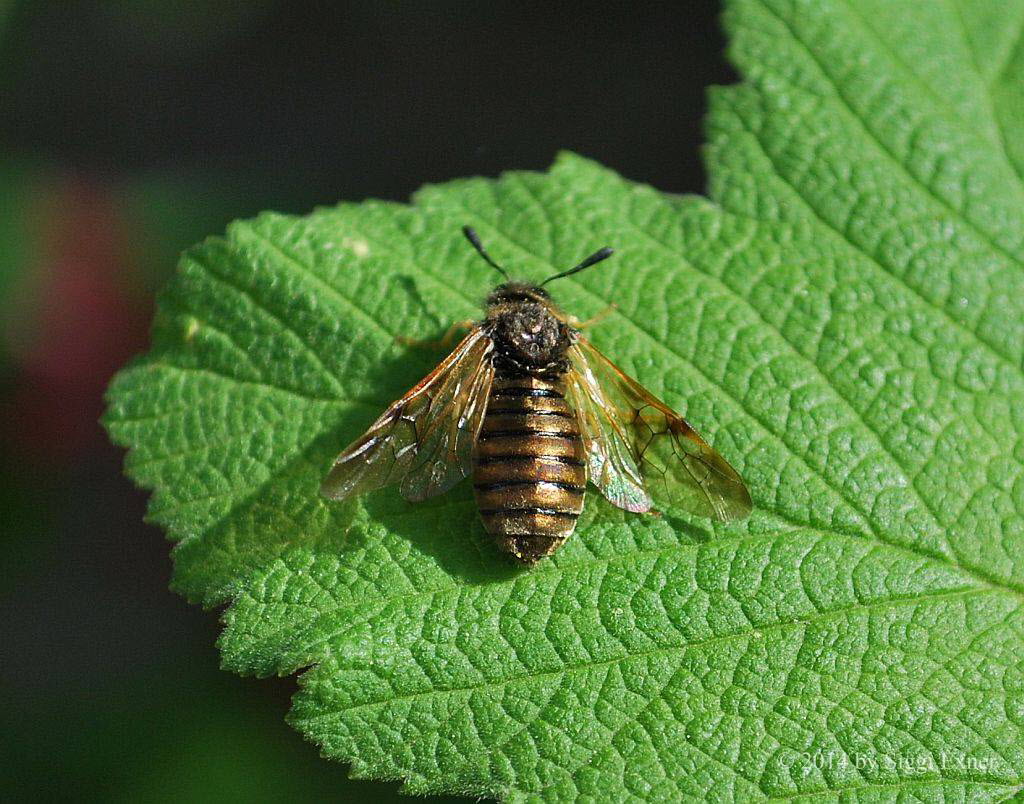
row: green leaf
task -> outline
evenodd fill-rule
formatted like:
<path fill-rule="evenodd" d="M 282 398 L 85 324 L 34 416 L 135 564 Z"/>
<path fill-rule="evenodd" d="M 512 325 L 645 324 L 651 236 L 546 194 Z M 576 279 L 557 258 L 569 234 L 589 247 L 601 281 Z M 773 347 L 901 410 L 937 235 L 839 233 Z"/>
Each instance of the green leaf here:
<path fill-rule="evenodd" d="M 562 155 L 550 172 L 458 181 L 420 191 L 409 206 L 372 202 L 321 210 L 303 218 L 266 214 L 188 252 L 160 302 L 152 351 L 114 380 L 106 423 L 116 442 L 129 446 L 128 472 L 154 493 L 149 515 L 175 539 L 175 588 L 206 605 L 229 604 L 221 647 L 226 668 L 257 675 L 304 672 L 291 720 L 330 757 L 350 762 L 356 776 L 403 779 L 409 792 L 448 791 L 510 799 L 842 798 L 846 800 L 1000 800 L 1024 786 L 1024 188 L 1023 3 L 736 0 L 727 6 L 730 53 L 745 81 L 712 94 L 708 155 L 712 200 L 664 196 L 576 156 Z M 396 345 L 395 336 L 435 337 L 453 320 L 472 316 L 495 277 L 460 239 L 462 224 L 474 225 L 497 258 L 525 277 L 540 278 L 607 243 L 618 251 L 605 265 L 555 285 L 562 306 L 581 318 L 618 303 L 591 337 L 604 352 L 686 415 L 745 476 L 756 505 L 749 521 L 723 528 L 669 510 L 662 518 L 624 514 L 591 493 L 576 535 L 554 558 L 527 572 L 509 566 L 481 533 L 468 487 L 414 506 L 389 489 L 346 504 L 327 504 L 316 492 L 333 456 L 441 357 Z"/>

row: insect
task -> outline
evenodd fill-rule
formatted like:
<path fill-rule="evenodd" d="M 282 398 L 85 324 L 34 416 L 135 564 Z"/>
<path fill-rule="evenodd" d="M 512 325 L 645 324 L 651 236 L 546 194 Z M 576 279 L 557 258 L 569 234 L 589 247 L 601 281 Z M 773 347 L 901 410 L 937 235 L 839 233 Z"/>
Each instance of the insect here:
<path fill-rule="evenodd" d="M 484 529 L 496 539 L 499 547 L 528 566 L 555 552 L 573 532 L 582 509 L 588 481 L 614 505 L 632 512 L 650 512 L 655 501 L 722 521 L 744 518 L 751 510 L 751 498 L 739 474 L 683 419 L 615 365 L 580 334 L 577 322 L 558 308 L 542 285 L 593 266 L 612 255 L 611 248 L 602 248 L 571 269 L 550 277 L 539 285 L 514 280 L 493 260 L 471 227 L 462 231 L 483 259 L 506 278 L 486 298 L 486 315 L 435 369 L 387 409 L 362 436 L 339 455 L 320 489 L 327 498 L 342 500 L 394 483 L 409 501 L 419 501 L 446 491 L 470 474 Z"/>

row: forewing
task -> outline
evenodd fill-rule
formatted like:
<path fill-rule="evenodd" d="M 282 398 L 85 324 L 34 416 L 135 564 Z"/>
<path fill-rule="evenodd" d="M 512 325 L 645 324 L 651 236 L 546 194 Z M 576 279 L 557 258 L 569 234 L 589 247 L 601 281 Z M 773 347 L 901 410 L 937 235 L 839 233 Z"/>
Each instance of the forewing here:
<path fill-rule="evenodd" d="M 651 498 L 660 503 L 679 507 L 699 515 L 725 521 L 747 517 L 752 507 L 750 496 L 740 476 L 686 421 L 617 367 L 585 339 L 579 338 L 569 352 L 573 368 L 574 399 L 587 445 L 590 479 L 612 503 L 627 510 L 644 511 L 649 509 Z"/>
<path fill-rule="evenodd" d="M 432 372 L 386 410 L 363 435 L 339 455 L 321 487 L 323 496 L 338 500 L 344 499 L 395 483 L 400 483 L 400 491 L 406 499 L 418 501 L 446 491 L 470 473 L 473 446 L 482 421 L 493 375 L 493 368 L 489 356 L 493 346 L 491 339 L 479 328 L 474 328 Z"/>

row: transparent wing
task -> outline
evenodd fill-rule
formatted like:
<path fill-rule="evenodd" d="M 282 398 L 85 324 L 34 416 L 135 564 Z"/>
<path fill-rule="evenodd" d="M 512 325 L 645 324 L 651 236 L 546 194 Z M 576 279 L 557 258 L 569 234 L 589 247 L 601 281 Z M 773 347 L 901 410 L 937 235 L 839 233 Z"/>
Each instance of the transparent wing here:
<path fill-rule="evenodd" d="M 724 521 L 746 517 L 752 509 L 751 498 L 740 476 L 686 421 L 617 367 L 583 337 L 568 350 L 573 369 L 570 373 L 570 390 L 578 415 L 588 455 L 589 479 L 614 505 L 632 511 L 648 511 L 654 501 L 679 507 L 696 514 Z"/>
<path fill-rule="evenodd" d="M 634 450 L 629 430 L 624 423 L 633 411 L 624 407 L 621 414 L 614 412 L 597 377 L 577 344 L 568 350 L 573 369 L 568 374 L 568 388 L 570 401 L 575 410 L 587 454 L 588 478 L 611 503 L 628 511 L 643 512 L 650 510 L 652 502 L 645 488 L 639 460 Z"/>
<path fill-rule="evenodd" d="M 482 421 L 493 376 L 493 366 L 488 358 L 493 347 L 491 339 L 478 328 L 474 328 L 432 372 L 386 410 L 363 435 L 339 455 L 321 487 L 321 493 L 328 498 L 341 500 L 394 483 L 400 483 L 400 492 L 407 500 L 418 501 L 446 491 L 470 473 L 472 450 Z"/>

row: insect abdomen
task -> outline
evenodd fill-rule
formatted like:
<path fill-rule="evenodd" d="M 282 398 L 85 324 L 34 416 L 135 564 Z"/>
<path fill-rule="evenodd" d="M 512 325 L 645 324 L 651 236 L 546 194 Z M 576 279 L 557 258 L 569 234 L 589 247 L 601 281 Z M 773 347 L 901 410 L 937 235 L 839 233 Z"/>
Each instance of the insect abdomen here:
<path fill-rule="evenodd" d="M 476 500 L 486 530 L 498 539 L 500 547 L 525 563 L 531 564 L 555 551 L 572 533 L 583 505 L 586 482 L 585 452 L 576 416 L 564 398 L 564 377 L 546 378 L 531 376 L 502 377 L 499 372 L 494 379 L 485 416 L 476 445 L 473 477 Z"/>

